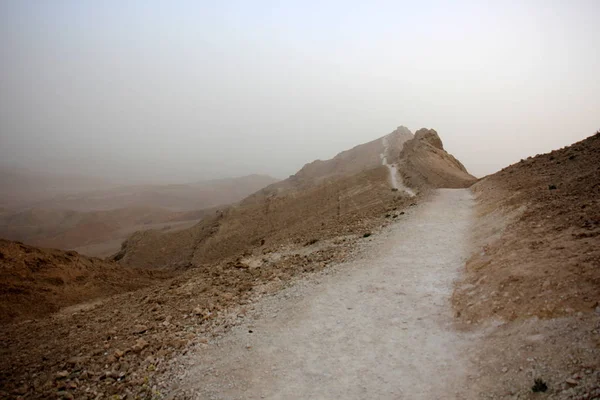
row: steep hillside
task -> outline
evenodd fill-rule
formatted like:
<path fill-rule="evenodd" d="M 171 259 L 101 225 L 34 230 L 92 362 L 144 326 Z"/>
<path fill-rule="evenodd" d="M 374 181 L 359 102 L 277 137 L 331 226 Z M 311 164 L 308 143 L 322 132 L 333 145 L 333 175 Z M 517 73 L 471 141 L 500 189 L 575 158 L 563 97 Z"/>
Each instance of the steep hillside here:
<path fill-rule="evenodd" d="M 15 319 L 34 318 L 44 317 L 64 307 L 140 288 L 155 282 L 165 274 L 135 270 L 113 263 L 94 258 L 89 258 L 74 252 L 37 248 L 19 243 L 0 239 L 0 322 L 5 323 Z"/>
<path fill-rule="evenodd" d="M 381 217 L 390 206 L 404 204 L 408 200 L 400 194 L 392 192 L 387 181 L 388 171 L 383 166 L 369 171 L 316 186 L 297 193 L 286 194 L 270 197 L 261 202 L 246 203 L 220 211 L 213 217 L 207 218 L 194 227 L 174 233 L 163 233 L 156 231 L 139 232 L 128 239 L 123 249 L 115 258 L 126 264 L 134 266 L 161 267 L 192 263 L 197 264 L 213 262 L 230 257 L 240 256 L 254 248 L 271 249 L 283 244 L 299 244 L 315 239 L 319 240 L 345 233 L 364 233 L 368 226 L 362 227 L 362 221 L 374 217 Z"/>
<path fill-rule="evenodd" d="M 382 165 L 382 157 L 404 160 L 409 172 L 424 170 L 419 176 L 419 188 L 424 189 L 434 187 L 454 187 L 459 183 L 463 186 L 475 181 L 454 158 L 443 150 L 440 142 L 434 146 L 424 142 L 421 138 L 410 139 L 410 131 L 401 127 L 387 136 L 341 153 L 331 160 L 308 164 L 296 174 L 286 180 L 266 188 L 250 196 L 237 205 L 220 211 L 192 228 L 174 233 L 163 233 L 155 231 L 141 232 L 130 237 L 115 258 L 128 265 L 151 267 L 162 267 L 185 264 L 200 264 L 238 256 L 255 248 L 267 249 L 290 243 L 297 244 L 349 233 L 358 233 L 377 217 L 382 217 L 388 209 L 406 206 L 415 200 L 402 190 L 392 190 L 389 168 Z M 411 146 L 406 154 L 402 146 Z M 356 164 L 358 159 L 366 165 Z"/>
<path fill-rule="evenodd" d="M 411 187 L 416 188 L 427 186 L 439 188 L 459 188 L 468 187 L 478 180 L 468 173 L 465 167 L 454 157 L 445 151 L 441 140 L 436 131 L 423 128 L 417 131 L 413 140 L 408 141 L 405 145 L 399 158 L 398 168 L 406 184 Z"/>
<path fill-rule="evenodd" d="M 551 398 L 570 399 L 589 399 L 600 395 L 600 348 L 598 338 L 600 327 L 600 132 L 582 141 L 556 151 L 523 160 L 483 179 L 472 187 L 478 202 L 478 223 L 473 233 L 474 253 L 467 263 L 463 280 L 457 284 L 453 297 L 457 317 L 463 327 L 470 330 L 483 326 L 485 333 L 481 346 L 473 357 L 483 378 L 477 384 L 491 397 L 538 398 L 531 390 L 534 378 L 544 380 Z"/>
<path fill-rule="evenodd" d="M 285 180 L 266 187 L 247 199 L 247 201 L 261 201 L 263 197 L 294 190 L 300 190 L 317 185 L 326 181 L 354 175 L 377 167 L 382 165 L 382 154 L 386 154 L 390 160 L 398 156 L 405 142 L 413 138 L 411 131 L 404 126 L 400 126 L 394 131 L 383 137 L 342 152 L 329 160 L 316 160 L 307 164 L 295 174 Z"/>

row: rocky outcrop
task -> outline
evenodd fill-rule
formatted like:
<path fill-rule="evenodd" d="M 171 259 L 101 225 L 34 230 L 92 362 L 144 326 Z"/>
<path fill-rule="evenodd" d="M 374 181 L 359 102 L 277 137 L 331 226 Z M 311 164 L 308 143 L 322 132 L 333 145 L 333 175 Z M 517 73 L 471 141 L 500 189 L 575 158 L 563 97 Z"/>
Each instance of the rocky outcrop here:
<path fill-rule="evenodd" d="M 435 130 L 423 128 L 417 131 L 414 138 L 405 143 L 399 157 L 398 168 L 407 186 L 415 188 L 459 188 L 468 187 L 477 181 L 456 158 L 444 150 L 443 143 Z"/>

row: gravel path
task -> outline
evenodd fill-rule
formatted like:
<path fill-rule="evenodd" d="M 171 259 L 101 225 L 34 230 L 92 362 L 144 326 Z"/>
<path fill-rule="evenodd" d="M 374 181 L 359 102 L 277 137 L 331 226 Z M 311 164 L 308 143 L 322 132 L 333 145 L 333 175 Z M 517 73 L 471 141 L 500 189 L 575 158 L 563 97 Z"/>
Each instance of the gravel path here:
<path fill-rule="evenodd" d="M 469 190 L 440 190 L 430 201 L 414 208 L 364 246 L 363 252 L 355 261 L 337 266 L 329 273 L 305 280 L 257 304 L 257 317 L 238 326 L 206 349 L 188 355 L 178 379 L 178 389 L 171 393 L 171 397 L 201 399 L 444 399 L 459 398 L 469 373 L 468 350 L 474 343 L 453 329 L 450 299 L 453 280 L 457 277 L 469 253 L 468 235 L 473 216 L 473 202 Z"/>

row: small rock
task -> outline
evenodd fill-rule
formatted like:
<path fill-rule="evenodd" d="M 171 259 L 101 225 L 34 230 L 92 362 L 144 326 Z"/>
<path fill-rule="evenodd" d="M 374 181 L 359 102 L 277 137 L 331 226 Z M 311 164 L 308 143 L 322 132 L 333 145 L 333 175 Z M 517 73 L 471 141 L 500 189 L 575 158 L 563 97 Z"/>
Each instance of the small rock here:
<path fill-rule="evenodd" d="M 57 391 L 57 396 L 62 399 L 70 399 L 68 400 L 74 399 L 74 396 L 70 393 L 66 391 L 59 391 L 58 393 Z"/>
<path fill-rule="evenodd" d="M 503 367 L 502 370 L 503 374 L 504 373 L 508 372 L 508 368 L 507 367 Z"/>
<path fill-rule="evenodd" d="M 67 360 L 67 364 L 68 364 L 71 366 L 81 365 L 87 361 L 87 357 L 71 357 L 71 358 Z"/>
<path fill-rule="evenodd" d="M 118 349 L 117 348 L 114 352 L 114 356 L 118 359 L 124 356 L 125 353 L 122 351 Z"/>
<path fill-rule="evenodd" d="M 56 375 L 56 379 L 65 379 L 69 376 L 69 372 L 65 370 L 64 371 L 58 372 Z"/>
<path fill-rule="evenodd" d="M 568 385 L 573 386 L 579 385 L 578 384 L 578 383 L 575 379 L 569 378 L 565 381 Z"/>
<path fill-rule="evenodd" d="M 135 344 L 131 349 L 132 352 L 137 353 L 138 353 L 145 349 L 149 344 L 148 342 L 143 339 L 138 339 Z"/>
<path fill-rule="evenodd" d="M 146 332 L 147 330 L 148 332 L 148 327 L 144 325 L 136 325 L 135 327 L 134 325 L 133 332 L 135 334 L 141 334 Z"/>

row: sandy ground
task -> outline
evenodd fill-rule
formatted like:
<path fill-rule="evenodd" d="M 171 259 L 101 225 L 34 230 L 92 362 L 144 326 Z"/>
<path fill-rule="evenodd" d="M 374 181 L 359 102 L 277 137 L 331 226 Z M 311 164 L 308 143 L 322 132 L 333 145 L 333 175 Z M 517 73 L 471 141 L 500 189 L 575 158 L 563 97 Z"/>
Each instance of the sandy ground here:
<path fill-rule="evenodd" d="M 469 349 L 477 344 L 475 338 L 454 330 L 450 297 L 455 280 L 469 255 L 468 232 L 472 224 L 473 200 L 469 190 L 440 190 L 431 201 L 413 208 L 402 222 L 393 224 L 375 239 L 361 257 L 349 264 L 341 264 L 316 278 L 299 283 L 257 303 L 254 315 L 215 342 L 196 349 L 181 359 L 178 371 L 172 378 L 172 391 L 168 398 L 219 399 L 365 399 L 411 399 L 458 398 L 471 372 Z"/>

